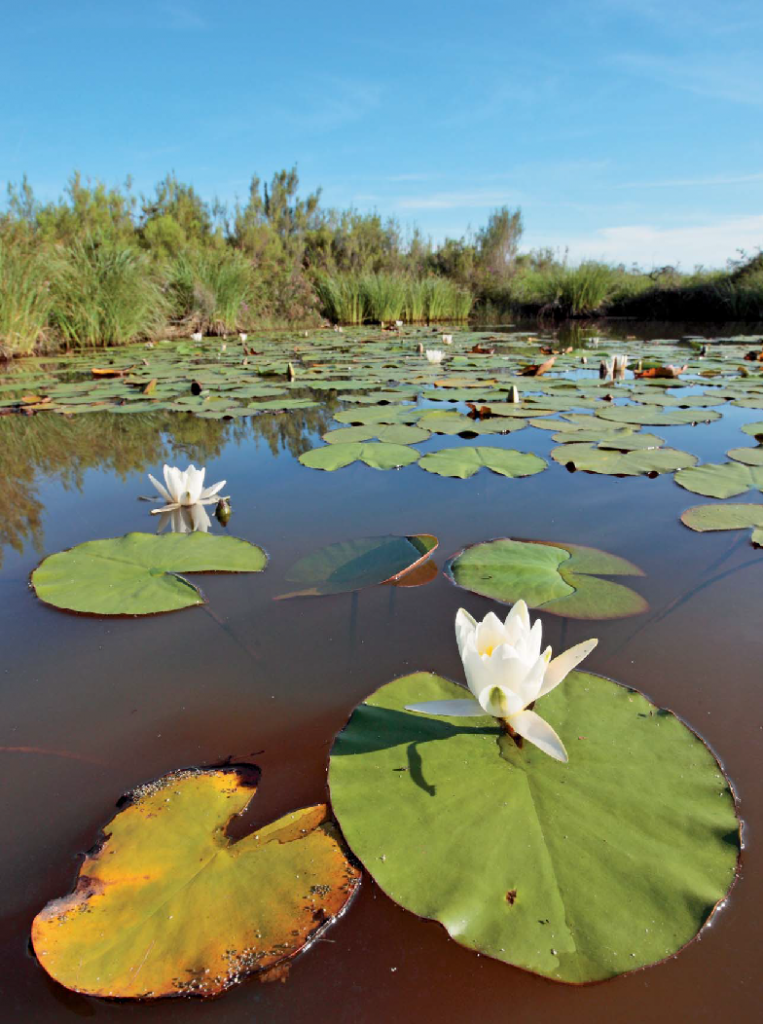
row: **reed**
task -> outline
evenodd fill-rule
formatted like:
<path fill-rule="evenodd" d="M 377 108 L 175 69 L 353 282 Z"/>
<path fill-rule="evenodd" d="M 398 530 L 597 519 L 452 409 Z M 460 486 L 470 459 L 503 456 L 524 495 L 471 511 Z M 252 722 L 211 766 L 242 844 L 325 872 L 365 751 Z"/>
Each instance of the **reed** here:
<path fill-rule="evenodd" d="M 13 246 L 0 241 L 0 356 L 30 355 L 44 338 L 50 312 L 51 300 L 45 257 L 40 251 L 28 250 L 18 245 Z"/>

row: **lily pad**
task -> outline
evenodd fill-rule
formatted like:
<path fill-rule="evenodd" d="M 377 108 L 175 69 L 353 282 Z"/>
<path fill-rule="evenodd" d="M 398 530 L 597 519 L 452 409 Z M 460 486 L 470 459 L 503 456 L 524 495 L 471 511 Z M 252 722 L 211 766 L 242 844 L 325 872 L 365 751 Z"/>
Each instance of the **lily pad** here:
<path fill-rule="evenodd" d="M 132 532 L 120 538 L 89 541 L 46 558 L 32 574 L 31 581 L 38 597 L 46 603 L 65 610 L 98 615 L 141 615 L 172 611 L 206 603 L 198 588 L 180 576 L 178 572 L 260 572 L 267 566 L 267 554 L 260 548 L 240 538 L 197 533 L 155 535 Z"/>
<path fill-rule="evenodd" d="M 384 442 L 405 445 L 421 442 L 430 438 L 430 431 L 417 426 L 402 424 L 394 424 L 385 426 L 372 425 L 366 426 L 344 427 L 329 431 L 323 435 L 323 440 L 330 444 L 343 443 L 363 442 L 375 438 Z"/>
<path fill-rule="evenodd" d="M 397 469 L 417 461 L 420 455 L 418 451 L 404 445 L 384 442 L 353 442 L 332 444 L 305 452 L 299 457 L 299 461 L 306 467 L 328 471 L 334 471 L 359 461 L 375 469 L 384 470 Z"/>
<path fill-rule="evenodd" d="M 741 838 L 733 794 L 718 762 L 700 738 L 671 712 L 658 708 L 639 692 L 590 673 L 574 672 L 543 700 L 543 715 L 560 734 L 571 754 L 565 766 L 528 744 L 520 748 L 498 728 L 495 718 L 443 719 L 405 711 L 407 704 L 464 697 L 464 688 L 434 674 L 418 672 L 381 687 L 356 709 L 332 749 L 329 778 L 332 805 L 348 844 L 380 886 L 396 903 L 422 917 L 440 921 L 454 940 L 468 948 L 557 981 L 577 984 L 598 981 L 654 964 L 677 953 L 700 932 L 735 881 Z"/>
<path fill-rule="evenodd" d="M 763 438 L 763 421 L 753 422 L 755 423 L 746 424 L 741 427 L 742 431 L 755 437 Z"/>
<path fill-rule="evenodd" d="M 676 473 L 675 482 L 691 492 L 711 497 L 726 498 L 740 495 L 753 488 L 763 491 L 763 466 L 750 466 L 735 462 L 719 464 L 704 464 Z"/>
<path fill-rule="evenodd" d="M 546 461 L 534 454 L 520 452 L 515 450 L 490 447 L 458 447 L 441 449 L 424 455 L 419 462 L 419 466 L 426 471 L 443 476 L 465 479 L 472 476 L 484 467 L 500 475 L 510 477 L 526 477 L 540 472 L 547 467 Z"/>
<path fill-rule="evenodd" d="M 644 576 L 642 570 L 627 560 L 597 549 L 580 545 L 516 540 L 503 538 L 473 545 L 464 549 L 446 563 L 444 572 L 453 583 L 467 590 L 506 604 L 512 604 L 521 598 L 531 607 L 562 616 L 579 619 L 610 619 L 627 617 L 647 611 L 649 606 L 642 596 L 624 585 L 598 578 L 602 576 Z"/>
<path fill-rule="evenodd" d="M 258 770 L 252 765 L 232 765 L 221 768 L 179 770 L 140 788 L 119 802 L 121 809 L 105 827 L 100 842 L 85 856 L 73 894 L 50 902 L 35 918 L 32 928 L 32 944 L 42 966 L 54 980 L 74 991 L 104 997 L 142 999 L 182 995 L 213 996 L 298 954 L 343 912 L 360 883 L 360 873 L 347 856 L 337 829 L 331 824 L 325 804 L 294 811 L 234 843 L 225 834 L 226 826 L 246 809 L 256 789 Z"/>
<path fill-rule="evenodd" d="M 428 534 L 405 536 L 388 536 L 363 538 L 335 543 L 322 548 L 299 560 L 286 574 L 286 581 L 308 585 L 306 589 L 283 595 L 280 599 L 300 596 L 317 596 L 355 591 L 365 587 L 398 581 L 426 561 L 439 544 L 437 538 Z"/>
<path fill-rule="evenodd" d="M 696 457 L 688 453 L 669 448 L 653 448 L 632 450 L 624 453 L 617 450 L 581 443 L 562 444 L 551 450 L 550 454 L 555 461 L 578 470 L 601 474 L 627 476 L 646 475 L 655 476 L 693 466 L 697 461 Z"/>
<path fill-rule="evenodd" d="M 763 466 L 763 444 L 755 448 L 745 447 L 733 448 L 726 453 L 731 459 L 749 466 Z"/>
<path fill-rule="evenodd" d="M 611 406 L 598 410 L 596 414 L 600 418 L 621 423 L 656 426 L 681 425 L 711 422 L 721 418 L 721 414 L 711 409 L 702 408 L 692 409 L 677 409 L 667 412 L 663 408 L 653 405 L 641 405 L 637 406 Z"/>
<path fill-rule="evenodd" d="M 689 508 L 681 516 L 681 521 L 688 527 L 697 532 L 724 531 L 751 528 L 752 532 L 751 541 L 758 546 L 763 546 L 763 505 L 757 504 L 730 503 L 721 505 L 702 505 Z"/>

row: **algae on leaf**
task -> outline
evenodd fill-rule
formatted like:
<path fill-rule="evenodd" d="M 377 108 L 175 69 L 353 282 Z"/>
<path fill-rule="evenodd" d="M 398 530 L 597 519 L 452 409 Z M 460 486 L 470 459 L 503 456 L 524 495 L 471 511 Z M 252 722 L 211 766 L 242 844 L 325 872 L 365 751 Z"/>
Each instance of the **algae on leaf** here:
<path fill-rule="evenodd" d="M 323 804 L 294 811 L 234 843 L 225 835 L 226 826 L 246 809 L 256 789 L 259 772 L 252 764 L 176 771 L 140 788 L 119 803 L 121 809 L 105 827 L 102 839 L 84 858 L 74 893 L 52 901 L 33 919 L 32 943 L 40 964 L 54 980 L 74 991 L 103 997 L 143 999 L 182 995 L 213 996 L 296 955 L 343 912 L 360 883 L 360 872 L 346 856 L 344 845 Z"/>

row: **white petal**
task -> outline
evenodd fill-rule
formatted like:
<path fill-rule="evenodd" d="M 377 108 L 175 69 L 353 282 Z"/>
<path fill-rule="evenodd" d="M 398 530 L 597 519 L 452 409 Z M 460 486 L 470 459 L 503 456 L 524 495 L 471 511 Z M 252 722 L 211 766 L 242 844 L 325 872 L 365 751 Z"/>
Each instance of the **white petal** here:
<path fill-rule="evenodd" d="M 542 630 L 542 622 L 538 618 L 533 625 L 529 633 L 524 639 L 525 641 L 521 651 L 522 656 L 526 658 L 529 662 L 535 662 L 541 654 Z"/>
<path fill-rule="evenodd" d="M 469 717 L 484 716 L 485 712 L 475 700 L 471 699 L 451 700 L 428 702 L 406 706 L 405 710 L 437 716 L 456 717 Z"/>
<path fill-rule="evenodd" d="M 202 494 L 204 478 L 206 472 L 205 468 L 197 469 L 191 464 L 186 471 L 186 486 L 189 497 L 187 504 L 192 505 L 196 503 Z"/>
<path fill-rule="evenodd" d="M 514 731 L 536 746 L 551 757 L 562 762 L 567 762 L 568 758 L 564 745 L 552 727 L 534 711 L 525 710 L 509 717 L 509 723 Z"/>
<path fill-rule="evenodd" d="M 502 669 L 500 659 L 482 658 L 477 652 L 474 642 L 470 640 L 467 644 L 463 657 L 464 671 L 469 689 L 479 701 L 482 690 L 491 686 L 500 685 L 503 681 Z"/>
<path fill-rule="evenodd" d="M 496 647 L 504 643 L 506 639 L 503 624 L 493 612 L 489 612 L 482 621 L 478 623 L 474 634 L 476 649 L 480 655 L 490 655 Z"/>
<path fill-rule="evenodd" d="M 571 648 L 561 654 L 551 661 L 546 671 L 544 679 L 537 697 L 545 695 L 562 682 L 569 672 L 573 670 L 598 644 L 598 639 L 590 639 Z"/>
<path fill-rule="evenodd" d="M 193 531 L 208 532 L 211 522 L 203 506 L 199 504 L 194 504 L 188 509 Z"/>
<path fill-rule="evenodd" d="M 165 487 L 157 481 L 157 480 L 150 472 L 147 476 L 161 497 L 168 502 L 172 502 L 173 499 Z"/>
<path fill-rule="evenodd" d="M 541 689 L 551 656 L 551 647 L 547 647 L 543 654 L 539 656 L 527 672 L 519 685 L 512 686 L 512 688 L 523 699 L 523 706 L 529 705 L 541 695 Z"/>
<path fill-rule="evenodd" d="M 457 613 L 455 623 L 456 637 L 460 655 L 463 659 L 466 642 L 468 637 L 473 634 L 477 626 L 477 622 L 465 609 L 461 608 Z"/>
<path fill-rule="evenodd" d="M 223 480 L 209 487 L 203 489 L 200 495 L 200 499 L 207 499 L 216 495 L 224 486 L 227 480 Z"/>
<path fill-rule="evenodd" d="M 154 515 L 164 513 L 168 513 L 172 512 L 180 507 L 179 503 L 173 502 L 161 508 L 151 510 L 151 514 Z"/>
<path fill-rule="evenodd" d="M 519 600 L 514 604 L 505 621 L 504 629 L 508 642 L 516 644 L 520 638 L 530 631 L 530 622 L 528 609 L 524 600 Z"/>
<path fill-rule="evenodd" d="M 521 712 L 523 705 L 521 698 L 510 690 L 499 685 L 494 685 L 483 690 L 480 695 L 479 701 L 484 711 L 496 717 L 508 718 Z"/>
<path fill-rule="evenodd" d="M 164 472 L 164 477 L 167 489 L 173 501 L 178 502 L 181 494 L 184 489 L 185 479 L 185 475 L 176 467 L 171 467 L 165 464 L 163 468 Z"/>

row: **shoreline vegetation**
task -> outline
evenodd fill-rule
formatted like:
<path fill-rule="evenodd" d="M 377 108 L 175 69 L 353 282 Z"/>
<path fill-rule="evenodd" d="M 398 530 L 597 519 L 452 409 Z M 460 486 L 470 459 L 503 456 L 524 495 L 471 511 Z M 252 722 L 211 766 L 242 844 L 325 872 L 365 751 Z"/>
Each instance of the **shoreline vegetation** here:
<path fill-rule="evenodd" d="M 154 196 L 135 196 L 130 180 L 116 189 L 72 175 L 59 201 L 40 203 L 26 178 L 9 186 L 6 207 L 0 215 L 0 358 L 202 334 L 219 336 L 265 328 L 403 321 L 409 323 L 476 321 L 494 324 L 521 316 L 547 321 L 605 316 L 644 320 L 763 321 L 763 253 L 741 256 L 724 270 L 655 268 L 650 271 L 588 260 L 575 267 L 553 250 L 520 251 L 522 211 L 498 208 L 474 234 L 434 245 L 415 229 L 405 237 L 398 223 L 374 213 L 322 208 L 319 191 L 300 198 L 296 168 L 276 173 L 269 184 L 254 176 L 246 200 L 229 207 L 216 200 L 208 203 L 172 173 L 157 184 Z"/>

